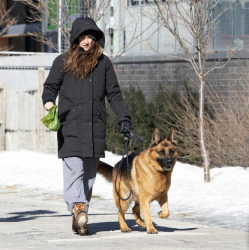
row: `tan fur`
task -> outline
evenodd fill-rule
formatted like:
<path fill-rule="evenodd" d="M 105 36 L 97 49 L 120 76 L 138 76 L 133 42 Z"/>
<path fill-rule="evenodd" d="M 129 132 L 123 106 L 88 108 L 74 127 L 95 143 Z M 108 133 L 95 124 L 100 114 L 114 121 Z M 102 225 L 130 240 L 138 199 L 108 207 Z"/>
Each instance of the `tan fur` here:
<path fill-rule="evenodd" d="M 150 211 L 150 203 L 155 200 L 157 200 L 163 210 L 159 214 L 159 218 L 167 218 L 170 213 L 168 207 L 168 195 L 167 195 L 171 182 L 171 176 L 177 157 L 177 147 L 175 139 L 175 133 L 174 129 L 171 129 L 169 135 L 166 139 L 162 140 L 159 130 L 155 129 L 152 138 L 150 147 L 139 154 L 133 159 L 130 179 L 127 174 L 121 176 L 120 171 L 118 176 L 116 186 L 119 196 L 123 198 L 127 198 L 130 192 L 130 186 L 132 190 L 132 195 L 129 200 L 125 201 L 119 199 L 115 191 L 115 180 L 119 162 L 113 168 L 107 164 L 100 162 L 97 172 L 105 176 L 110 182 L 110 174 L 112 171 L 113 192 L 116 205 L 119 210 L 118 216 L 120 227 L 122 232 L 130 232 L 131 230 L 127 225 L 125 221 L 125 214 L 128 209 L 131 202 L 135 200 L 135 205 L 133 208 L 133 213 L 137 224 L 142 228 L 146 228 L 148 234 L 159 233 L 153 226 Z M 140 207 L 141 209 L 144 220 L 140 217 Z"/>

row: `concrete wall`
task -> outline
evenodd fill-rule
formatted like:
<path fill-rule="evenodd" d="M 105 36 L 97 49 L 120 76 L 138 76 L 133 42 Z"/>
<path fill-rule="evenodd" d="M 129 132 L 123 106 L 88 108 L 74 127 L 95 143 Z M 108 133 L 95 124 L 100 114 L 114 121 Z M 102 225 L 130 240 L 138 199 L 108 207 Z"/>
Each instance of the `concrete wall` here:
<path fill-rule="evenodd" d="M 4 56 L 0 57 L 0 81 L 2 88 L 6 93 L 6 100 L 0 99 L 0 111 L 2 107 L 5 109 L 5 116 L 0 118 L 0 127 L 3 127 L 5 131 L 5 139 L 0 134 L 1 144 L 1 150 L 18 150 L 25 149 L 49 153 L 57 153 L 57 134 L 48 130 L 41 122 L 40 119 L 48 113 L 42 107 L 41 94 L 44 81 L 48 74 L 53 61 L 57 54 L 52 55 L 12 56 Z"/>
<path fill-rule="evenodd" d="M 45 68 L 45 78 L 48 74 L 53 61 L 58 54 L 38 54 L 36 55 L 30 55 L 0 56 L 0 82 L 5 84 L 6 90 L 21 91 L 31 91 L 38 90 L 39 77 L 38 70 L 40 68 Z"/>

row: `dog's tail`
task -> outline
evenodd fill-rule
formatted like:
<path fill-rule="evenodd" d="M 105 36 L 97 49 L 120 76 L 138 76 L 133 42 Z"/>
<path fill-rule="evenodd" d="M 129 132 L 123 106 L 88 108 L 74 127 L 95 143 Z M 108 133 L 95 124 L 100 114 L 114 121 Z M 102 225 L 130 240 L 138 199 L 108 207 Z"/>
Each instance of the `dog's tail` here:
<path fill-rule="evenodd" d="M 97 168 L 97 173 L 98 173 L 105 177 L 106 178 L 108 182 L 112 182 L 112 175 L 113 167 L 110 165 L 101 161 L 100 160 Z"/>

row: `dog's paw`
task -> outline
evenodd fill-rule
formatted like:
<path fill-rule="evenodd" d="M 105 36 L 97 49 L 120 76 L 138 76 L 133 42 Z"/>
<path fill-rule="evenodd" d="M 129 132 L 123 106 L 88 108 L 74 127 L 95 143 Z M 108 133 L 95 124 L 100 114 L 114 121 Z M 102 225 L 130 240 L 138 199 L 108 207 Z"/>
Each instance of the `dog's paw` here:
<path fill-rule="evenodd" d="M 170 215 L 170 212 L 169 211 L 165 212 L 160 211 L 158 214 L 159 218 L 163 218 L 161 219 L 166 218 Z"/>
<path fill-rule="evenodd" d="M 158 232 L 154 227 L 152 228 L 147 230 L 147 233 L 150 234 L 158 234 Z"/>
<path fill-rule="evenodd" d="M 146 228 L 144 221 L 142 219 L 138 219 L 137 221 L 136 219 L 136 222 L 140 229 L 142 229 Z"/>
<path fill-rule="evenodd" d="M 140 229 L 145 229 L 146 228 L 145 224 L 141 225 L 138 225 Z"/>
<path fill-rule="evenodd" d="M 127 227 L 128 228 L 125 228 L 121 229 L 121 232 L 128 233 L 126 232 L 131 232 L 131 229 Z"/>

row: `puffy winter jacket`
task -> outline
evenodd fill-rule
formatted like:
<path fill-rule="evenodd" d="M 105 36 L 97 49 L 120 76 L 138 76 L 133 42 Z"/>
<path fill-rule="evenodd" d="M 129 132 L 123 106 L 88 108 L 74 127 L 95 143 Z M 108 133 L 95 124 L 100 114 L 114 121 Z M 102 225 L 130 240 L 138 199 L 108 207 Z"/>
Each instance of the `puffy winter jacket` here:
<path fill-rule="evenodd" d="M 109 58 L 102 54 L 98 60 L 98 63 L 90 75 L 83 79 L 77 79 L 70 73 L 63 72 L 64 64 L 63 59 L 65 55 L 61 54 L 55 59 L 49 74 L 44 84 L 44 88 L 42 97 L 44 105 L 48 101 L 54 102 L 59 94 L 58 114 L 61 126 L 57 133 L 58 139 L 58 157 L 61 158 L 74 156 L 85 157 L 104 157 L 106 128 L 106 117 L 105 96 L 120 120 L 124 117 L 130 117 L 124 101 L 122 95 L 113 66 Z M 71 34 L 71 47 L 80 34 L 88 29 L 96 31 L 98 35 L 97 40 L 103 48 L 105 39 L 103 32 L 97 26 L 93 20 L 89 18 L 77 18 L 73 24 Z"/>

